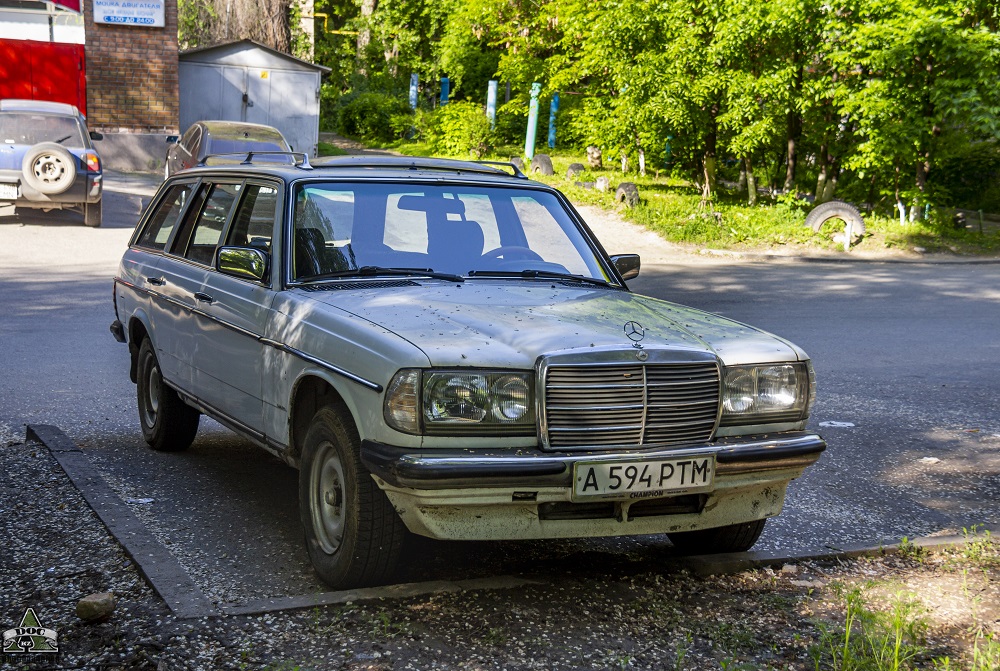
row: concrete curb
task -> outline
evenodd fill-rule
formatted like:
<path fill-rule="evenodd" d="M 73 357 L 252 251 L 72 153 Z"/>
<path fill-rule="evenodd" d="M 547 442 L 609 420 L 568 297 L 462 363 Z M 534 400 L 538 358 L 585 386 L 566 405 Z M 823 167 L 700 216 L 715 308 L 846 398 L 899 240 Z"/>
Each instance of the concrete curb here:
<path fill-rule="evenodd" d="M 189 577 L 173 555 L 153 536 L 127 506 L 111 489 L 90 463 L 85 454 L 57 427 L 48 425 L 28 425 L 26 433 L 26 442 L 37 442 L 46 446 L 90 506 L 133 561 L 144 578 L 163 599 L 173 614 L 180 619 L 195 618 L 217 613 L 212 603 Z"/>
<path fill-rule="evenodd" d="M 909 546 L 930 549 L 940 549 L 950 547 L 959 547 L 984 538 L 987 531 L 992 537 L 1000 533 L 1000 528 L 984 527 L 975 534 L 923 537 L 904 543 L 891 544 L 876 546 L 854 545 L 843 548 L 811 549 L 792 552 L 750 552 L 692 556 L 680 558 L 676 560 L 681 567 L 696 575 L 702 576 L 725 575 L 763 568 L 780 566 L 808 561 L 834 561 L 864 557 L 875 557 L 905 552 Z"/>
<path fill-rule="evenodd" d="M 686 255 L 697 256 L 710 256 L 733 259 L 739 261 L 783 262 L 794 263 L 835 263 L 844 264 L 865 263 L 869 264 L 880 263 L 906 265 L 918 264 L 931 265 L 971 265 L 1000 264 L 1000 258 L 996 257 L 981 258 L 977 257 L 958 257 L 954 258 L 938 255 L 929 258 L 925 257 L 904 258 L 892 257 L 879 258 L 840 256 L 819 256 L 771 254 L 764 252 L 745 252 L 726 250 L 704 249 L 697 251 L 686 251 L 681 253 Z"/>

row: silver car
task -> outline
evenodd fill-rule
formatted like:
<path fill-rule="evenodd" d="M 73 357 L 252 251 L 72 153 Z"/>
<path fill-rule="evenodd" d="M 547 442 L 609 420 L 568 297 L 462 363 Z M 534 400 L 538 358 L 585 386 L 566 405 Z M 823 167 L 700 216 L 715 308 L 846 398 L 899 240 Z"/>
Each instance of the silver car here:
<path fill-rule="evenodd" d="M 632 293 L 625 284 L 640 271 L 637 255 L 608 256 L 562 193 L 550 187 L 484 164 L 428 159 L 348 157 L 310 166 L 300 154 L 296 165 L 253 164 L 192 169 L 166 180 L 138 225 L 115 279 L 115 337 L 129 345 L 142 433 L 155 450 L 185 450 L 196 437 L 200 413 L 207 414 L 300 470 L 299 503 L 309 556 L 322 579 L 339 588 L 389 580 L 407 532 L 439 539 L 525 539 L 664 534 L 683 552 L 743 551 L 754 545 L 767 519 L 780 513 L 789 481 L 818 459 L 826 443 L 805 427 L 814 398 L 813 370 L 807 354 L 787 340 L 722 317 Z"/>

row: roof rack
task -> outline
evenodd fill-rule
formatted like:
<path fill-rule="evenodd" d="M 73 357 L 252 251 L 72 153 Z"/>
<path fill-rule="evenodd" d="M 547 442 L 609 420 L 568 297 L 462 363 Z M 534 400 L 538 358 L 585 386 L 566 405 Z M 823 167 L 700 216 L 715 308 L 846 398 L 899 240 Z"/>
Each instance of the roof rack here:
<path fill-rule="evenodd" d="M 512 162 L 477 160 L 475 163 L 486 165 L 494 165 L 513 169 L 514 178 L 525 179 L 529 179 L 520 169 L 517 165 Z"/>
<path fill-rule="evenodd" d="M 438 158 L 378 155 L 356 155 L 352 156 L 325 157 L 314 165 L 314 169 L 331 168 L 394 168 L 400 170 L 416 170 L 460 172 L 510 176 L 509 172 L 488 166 L 497 165 L 513 169 L 515 178 L 528 179 L 516 167 L 509 163 L 485 161 L 474 161 Z"/>
<path fill-rule="evenodd" d="M 253 165 L 253 156 L 291 156 L 295 161 L 295 166 L 307 170 L 312 170 L 313 166 L 309 163 L 308 155 L 302 152 L 280 151 L 246 151 L 244 152 L 230 152 L 206 155 L 197 165 L 197 167 L 204 167 L 208 165 L 208 160 L 222 157 L 233 156 L 239 156 L 245 159 L 239 165 Z"/>

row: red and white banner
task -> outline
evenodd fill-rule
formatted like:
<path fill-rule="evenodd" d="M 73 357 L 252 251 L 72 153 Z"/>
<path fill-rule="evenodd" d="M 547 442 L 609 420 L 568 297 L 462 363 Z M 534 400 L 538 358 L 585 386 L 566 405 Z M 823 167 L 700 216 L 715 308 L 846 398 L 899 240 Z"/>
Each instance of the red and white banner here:
<path fill-rule="evenodd" d="M 78 13 L 82 13 L 83 9 L 83 4 L 82 0 L 49 0 L 54 4 L 68 10 Z"/>

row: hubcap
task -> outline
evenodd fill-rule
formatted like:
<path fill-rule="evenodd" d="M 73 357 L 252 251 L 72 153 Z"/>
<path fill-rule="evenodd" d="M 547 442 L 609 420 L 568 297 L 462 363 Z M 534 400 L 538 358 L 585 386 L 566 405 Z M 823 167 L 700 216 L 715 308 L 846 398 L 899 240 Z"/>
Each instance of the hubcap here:
<path fill-rule="evenodd" d="M 333 445 L 325 441 L 317 450 L 311 470 L 310 495 L 310 504 L 313 526 L 317 541 L 325 553 L 332 554 L 338 550 L 343 539 L 346 517 L 345 495 L 343 466 Z"/>

